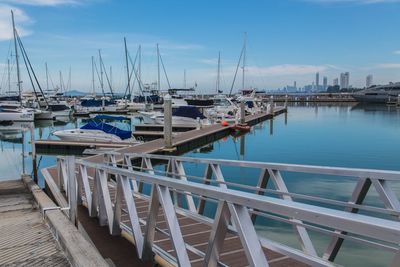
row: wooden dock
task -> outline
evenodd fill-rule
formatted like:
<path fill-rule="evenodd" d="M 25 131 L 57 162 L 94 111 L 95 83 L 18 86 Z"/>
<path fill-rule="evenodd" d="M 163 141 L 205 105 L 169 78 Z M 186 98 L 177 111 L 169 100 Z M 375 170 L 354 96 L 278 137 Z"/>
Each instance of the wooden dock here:
<path fill-rule="evenodd" d="M 59 209 L 29 177 L 26 176 L 19 180 L 0 182 L 0 266 L 39 266 L 43 267 L 62 266 L 99 266 L 105 267 L 109 266 L 97 251 L 79 232 Z"/>
<path fill-rule="evenodd" d="M 128 153 L 163 153 L 164 144 L 162 126 L 154 125 L 144 126 L 146 125 L 138 125 L 139 129 L 144 130 L 134 132 L 135 137 L 146 140 L 152 140 L 143 144 L 133 145 L 125 142 L 117 143 L 91 142 L 68 141 L 54 140 L 38 140 L 34 143 L 38 154 L 62 155 L 72 155 L 70 154 L 81 155 L 87 149 L 116 148 L 115 152 Z M 229 127 L 221 126 L 220 124 L 206 125 L 199 129 L 196 129 L 191 126 L 174 126 L 173 128 L 176 132 L 173 137 L 173 144 L 176 149 L 173 153 L 180 154 L 200 147 L 229 135 L 233 130 Z M 246 116 L 246 122 L 251 126 L 272 118 L 287 111 L 285 107 L 276 107 L 273 114 L 266 112 L 262 112 L 258 114 Z"/>
<path fill-rule="evenodd" d="M 130 153 L 157 153 L 168 154 L 172 153 L 178 155 L 200 147 L 229 135 L 232 131 L 231 127 L 227 126 L 223 126 L 220 124 L 214 124 L 209 126 L 205 126 L 202 128 L 180 133 L 174 136 L 173 137 L 173 145 L 175 149 L 173 152 L 164 150 L 164 140 L 161 138 L 148 142 L 134 146 L 119 148 L 114 151 L 121 154 Z M 254 115 L 246 116 L 246 123 L 252 126 L 261 122 L 272 118 L 287 111 L 286 108 L 280 107 L 276 107 L 273 114 L 263 112 Z M 86 159 L 97 162 L 102 162 L 104 158 L 103 155 L 97 155 L 86 158 Z M 117 159 L 121 159 L 121 157 L 117 157 Z"/>

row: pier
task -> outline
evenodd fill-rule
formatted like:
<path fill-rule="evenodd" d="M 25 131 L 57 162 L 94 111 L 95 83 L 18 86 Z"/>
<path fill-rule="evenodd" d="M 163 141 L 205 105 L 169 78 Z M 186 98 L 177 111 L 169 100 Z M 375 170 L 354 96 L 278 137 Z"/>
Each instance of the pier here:
<path fill-rule="evenodd" d="M 128 143 L 118 143 L 86 142 L 51 140 L 39 140 L 34 143 L 38 154 L 43 154 L 59 155 L 74 154 L 81 154 L 85 149 L 106 148 L 116 148 L 116 152 L 121 150 L 124 153 L 151 153 L 162 152 L 165 146 L 164 141 L 161 137 L 163 137 L 163 133 L 159 131 L 161 126 L 150 125 L 147 129 L 143 126 L 139 126 L 141 130 L 153 129 L 159 130 L 155 133 L 146 131 L 141 131 L 146 134 L 153 135 L 153 140 L 145 143 L 132 145 Z M 171 129 L 180 129 L 173 136 L 174 153 L 178 154 L 191 150 L 222 138 L 230 134 L 233 130 L 228 126 L 223 126 L 219 124 L 205 125 L 199 129 L 194 129 L 191 127 L 177 127 L 175 126 Z M 253 115 L 246 116 L 245 121 L 248 125 L 252 126 L 266 120 L 287 112 L 287 108 L 278 106 L 274 108 L 273 112 L 268 112 L 266 111 Z M 183 131 L 183 130 L 193 129 L 188 131 Z"/>
<path fill-rule="evenodd" d="M 57 169 L 51 168 L 43 169 L 43 173 L 48 184 L 59 184 L 51 190 L 59 195 L 75 197 L 62 200 L 74 210 L 81 204 L 85 208 L 88 216 L 98 218 L 99 224 L 107 227 L 109 234 L 124 237 L 133 244 L 139 259 L 146 260 L 152 259 L 162 266 L 306 266 L 337 266 L 334 261 L 341 250 L 343 242 L 353 242 L 389 252 L 392 256 L 392 267 L 398 266 L 400 257 L 400 224 L 398 220 L 400 203 L 391 186 L 391 182 L 400 181 L 400 172 L 273 163 L 179 157 L 149 154 L 128 153 L 121 154 L 124 162 L 117 164 L 113 157 L 103 157 L 103 162 L 94 162 L 87 159 L 77 160 L 73 157 L 59 158 Z M 356 181 L 347 201 L 338 201 L 327 198 L 289 192 L 285 180 L 286 173 L 315 175 L 328 177 L 334 175 Z M 294 236 L 298 236 L 299 248 L 275 241 L 257 231 L 255 222 L 261 218 L 290 225 Z M 247 178 L 251 183 L 246 185 L 234 182 L 224 170 L 237 167 L 255 170 L 255 174 Z M 318 252 L 310 236 L 310 232 L 315 232 L 328 236 L 330 241 L 322 254 Z M 373 187 L 384 207 L 375 207 L 363 202 Z M 204 171 L 202 176 L 191 173 L 189 165 L 202 166 Z M 161 162 L 165 168 L 156 168 Z M 267 187 L 268 182 L 274 186 Z"/>
<path fill-rule="evenodd" d="M 0 266 L 102 266 L 104 267 L 109 266 L 89 241 L 88 242 L 68 219 L 57 205 L 51 200 L 47 196 L 28 176 L 23 176 L 21 180 L 8 181 L 0 182 Z"/>

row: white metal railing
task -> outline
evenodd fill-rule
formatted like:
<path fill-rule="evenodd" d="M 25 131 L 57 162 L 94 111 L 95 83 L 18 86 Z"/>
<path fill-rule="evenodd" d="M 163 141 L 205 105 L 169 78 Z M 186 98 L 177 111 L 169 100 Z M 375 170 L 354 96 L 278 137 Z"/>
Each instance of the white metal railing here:
<path fill-rule="evenodd" d="M 108 225 L 111 234 L 119 234 L 122 229 L 128 231 L 134 239 L 138 255 L 143 259 L 155 252 L 168 260 L 181 266 L 190 266 L 188 251 L 196 254 L 202 258 L 205 266 L 223 265 L 219 258 L 224 238 L 227 233 L 233 233 L 239 237 L 247 258 L 248 264 L 252 266 L 268 266 L 268 261 L 262 249 L 266 248 L 313 266 L 332 266 L 344 240 L 348 240 L 388 251 L 394 255 L 391 266 L 400 266 L 399 244 L 400 240 L 400 202 L 389 183 L 400 180 L 400 172 L 388 171 L 269 163 L 167 156 L 148 154 L 130 154 L 106 153 L 104 163 L 96 163 L 83 160 L 59 159 L 61 181 L 67 183 L 71 180 L 63 177 L 75 172 L 77 194 L 69 193 L 68 197 L 77 196 L 76 202 L 85 201 L 87 205 L 90 216 L 98 216 L 101 225 Z M 287 172 L 350 177 L 357 179 L 355 186 L 347 202 L 290 192 L 287 187 L 282 172 Z M 256 216 L 260 216 L 276 221 L 292 225 L 301 245 L 301 250 L 268 239 L 257 234 L 254 223 Z M 206 252 L 202 252 L 184 241 L 176 214 L 184 215 L 212 227 Z M 223 169 L 230 166 L 260 170 L 254 186 L 233 183 L 224 177 Z M 162 231 L 156 227 L 156 220 L 160 207 L 164 214 L 170 238 L 176 253 L 176 258 L 153 243 L 155 231 Z M 331 236 L 331 241 L 323 254 L 319 256 L 309 235 L 310 230 Z M 139 218 L 136 208 L 134 196 L 142 196 L 150 201 L 148 214 L 145 220 Z M 370 206 L 363 203 L 371 187 L 375 188 L 385 207 Z M 187 173 L 187 164 L 205 165 L 204 176 L 200 177 Z M 204 208 L 207 202 L 217 203 L 217 209 L 212 219 L 203 215 Z M 121 222 L 121 213 L 128 214 L 130 225 Z M 166 164 L 166 170 L 159 170 L 152 166 L 161 162 Z M 152 189 L 147 197 L 143 192 L 143 184 Z M 275 189 L 266 189 L 269 180 L 273 183 Z M 113 199 L 110 188 L 117 194 Z M 362 215 L 357 213 L 361 210 L 366 212 Z M 126 208 L 121 208 L 124 201 Z M 145 224 L 145 230 L 140 229 Z"/>

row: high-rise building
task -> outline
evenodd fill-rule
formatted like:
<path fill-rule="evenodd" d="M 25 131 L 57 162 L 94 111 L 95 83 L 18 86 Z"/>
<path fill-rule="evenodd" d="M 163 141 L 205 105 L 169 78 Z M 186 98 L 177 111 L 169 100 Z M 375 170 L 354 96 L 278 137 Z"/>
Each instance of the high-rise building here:
<path fill-rule="evenodd" d="M 297 88 L 297 82 L 295 80 L 293 86 L 296 90 Z"/>
<path fill-rule="evenodd" d="M 315 83 L 317 92 L 319 89 L 319 72 L 316 73 L 316 78 Z"/>
<path fill-rule="evenodd" d="M 344 72 L 346 73 L 341 73 L 340 76 L 340 89 L 348 89 L 349 87 L 349 80 L 350 76 L 349 72 Z"/>
<path fill-rule="evenodd" d="M 366 79 L 366 87 L 368 88 L 372 86 L 373 84 L 373 75 L 371 74 L 367 76 Z"/>
<path fill-rule="evenodd" d="M 328 79 L 325 75 L 323 78 L 323 90 L 326 91 L 328 87 Z"/>
<path fill-rule="evenodd" d="M 338 86 L 339 84 L 339 80 L 340 79 L 336 78 L 334 79 L 333 80 L 333 86 Z"/>

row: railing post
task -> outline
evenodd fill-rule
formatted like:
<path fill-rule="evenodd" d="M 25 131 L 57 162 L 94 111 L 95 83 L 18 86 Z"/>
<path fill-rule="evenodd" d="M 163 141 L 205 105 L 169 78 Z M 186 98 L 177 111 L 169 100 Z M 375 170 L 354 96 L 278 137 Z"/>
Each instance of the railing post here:
<path fill-rule="evenodd" d="M 73 156 L 67 156 L 66 159 L 67 172 L 68 180 L 68 195 L 69 211 L 69 215 L 70 221 L 76 224 L 77 220 L 77 188 L 75 168 L 75 157 Z"/>
<path fill-rule="evenodd" d="M 268 113 L 273 115 L 274 113 L 274 108 L 273 95 L 271 95 L 269 101 L 267 113 L 268 111 Z"/>
<path fill-rule="evenodd" d="M 168 148 L 172 148 L 172 102 L 171 97 L 168 93 L 164 98 L 164 136 L 165 148 L 170 149 Z"/>
<path fill-rule="evenodd" d="M 245 103 L 246 102 L 242 101 L 240 103 L 240 124 L 245 124 Z"/>

